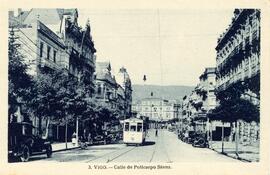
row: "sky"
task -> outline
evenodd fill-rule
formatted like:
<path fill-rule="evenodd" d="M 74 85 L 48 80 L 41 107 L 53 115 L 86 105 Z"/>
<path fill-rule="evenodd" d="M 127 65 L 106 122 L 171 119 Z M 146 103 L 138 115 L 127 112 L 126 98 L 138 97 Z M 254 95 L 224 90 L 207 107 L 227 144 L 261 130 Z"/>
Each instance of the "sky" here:
<path fill-rule="evenodd" d="M 127 70 L 133 84 L 173 85 L 178 85 L 195 86 L 199 81 L 199 77 L 203 72 L 206 67 L 211 67 L 215 66 L 216 53 L 215 49 L 218 37 L 223 33 L 230 24 L 233 14 L 233 9 L 211 10 L 185 10 L 147 9 L 123 9 L 119 10 L 113 9 L 105 10 L 93 9 L 79 9 L 79 24 L 84 27 L 89 17 L 91 28 L 91 32 L 97 53 L 97 61 L 110 61 L 113 73 L 117 74 L 120 67 L 124 66 Z M 143 81 L 143 75 L 146 75 L 146 82 Z"/>

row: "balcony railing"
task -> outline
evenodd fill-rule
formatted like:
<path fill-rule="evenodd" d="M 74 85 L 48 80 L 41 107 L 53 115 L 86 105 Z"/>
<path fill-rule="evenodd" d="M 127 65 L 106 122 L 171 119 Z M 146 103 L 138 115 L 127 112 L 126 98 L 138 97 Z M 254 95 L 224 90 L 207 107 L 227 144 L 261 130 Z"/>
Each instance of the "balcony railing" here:
<path fill-rule="evenodd" d="M 39 63 L 41 67 L 46 67 L 50 68 L 54 70 L 59 70 L 60 68 L 61 67 L 52 61 L 44 58 L 41 58 Z"/>

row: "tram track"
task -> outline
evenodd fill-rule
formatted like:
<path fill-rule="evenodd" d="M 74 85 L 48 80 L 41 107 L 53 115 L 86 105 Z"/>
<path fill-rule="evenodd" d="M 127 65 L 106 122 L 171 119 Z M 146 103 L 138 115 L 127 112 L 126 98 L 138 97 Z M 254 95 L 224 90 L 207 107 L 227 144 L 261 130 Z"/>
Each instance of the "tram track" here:
<path fill-rule="evenodd" d="M 135 146 L 129 147 L 131 146 L 126 146 L 124 147 L 119 149 L 115 151 L 110 152 L 94 158 L 90 160 L 86 161 L 86 163 L 98 161 L 101 161 L 105 163 L 110 163 L 114 162 L 118 160 L 129 153 L 135 150 L 141 151 L 137 149 L 144 147 L 145 146 Z M 152 152 L 147 156 L 150 156 L 147 161 L 147 159 L 144 161 L 152 163 L 157 153 L 159 147 L 163 150 L 164 158 L 165 156 L 168 161 L 168 163 L 172 162 L 165 147 L 164 143 L 160 143 L 163 139 L 163 133 L 160 132 L 160 134 L 155 140 L 156 143 L 155 143 L 154 147 L 151 148 L 153 149 Z"/>
<path fill-rule="evenodd" d="M 137 147 L 138 146 L 134 147 L 116 156 L 110 159 L 108 159 L 106 163 L 112 162 L 113 161 L 128 153 L 137 148 Z"/>
<path fill-rule="evenodd" d="M 86 161 L 86 163 L 92 162 L 97 160 L 100 159 L 104 159 L 108 156 L 109 158 L 107 159 L 106 163 L 107 163 L 111 162 L 120 157 L 128 153 L 138 147 L 131 147 L 131 148 L 127 146 L 125 147 L 124 147 L 115 151 L 110 152 L 103 155 L 97 157 L 93 159 Z M 109 157 L 110 155 L 113 155 L 115 156 Z M 117 154 L 115 155 L 113 154 Z M 119 152 L 121 153 L 118 153 Z"/>
<path fill-rule="evenodd" d="M 172 163 L 171 159 L 170 158 L 166 148 L 163 141 L 160 144 L 158 143 L 157 142 L 160 142 L 160 139 L 163 139 L 163 132 L 164 131 L 160 132 L 161 133 L 160 136 L 157 137 L 156 143 L 154 149 L 150 159 L 149 162 L 152 162 L 155 156 L 158 144 L 159 145 L 160 145 L 161 149 L 162 147 L 163 153 L 164 153 L 166 158 L 167 158 L 168 162 L 166 163 Z"/>
<path fill-rule="evenodd" d="M 154 149 L 152 155 L 151 153 L 151 157 L 149 161 L 149 162 L 153 162 L 152 161 L 156 152 L 157 143 L 155 143 Z M 156 140 L 156 142 L 157 142 L 157 141 Z"/>
<path fill-rule="evenodd" d="M 167 164 L 168 163 L 172 163 L 171 159 L 170 158 L 167 150 L 165 146 L 164 141 L 163 141 L 161 145 L 162 145 L 163 149 L 168 160 Z M 164 137 L 164 130 L 162 133 L 162 137 Z M 163 138 L 163 140 L 164 140 L 164 139 Z"/>
<path fill-rule="evenodd" d="M 149 161 L 150 162 L 152 162 L 153 159 L 156 151 L 156 145 Z"/>
<path fill-rule="evenodd" d="M 171 159 L 170 158 L 164 143 L 163 141 L 161 144 L 163 148 L 165 154 L 168 160 L 167 164 L 168 163 L 172 163 Z M 165 133 L 162 133 L 162 137 L 164 137 L 163 134 Z"/>

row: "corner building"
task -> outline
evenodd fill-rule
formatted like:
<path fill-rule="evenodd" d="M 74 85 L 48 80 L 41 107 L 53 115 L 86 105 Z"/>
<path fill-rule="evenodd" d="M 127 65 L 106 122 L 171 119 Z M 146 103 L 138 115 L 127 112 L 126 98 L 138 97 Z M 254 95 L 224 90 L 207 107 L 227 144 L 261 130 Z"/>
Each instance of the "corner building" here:
<path fill-rule="evenodd" d="M 248 87 L 244 95 L 243 93 L 241 97 L 248 99 L 254 104 L 258 106 L 260 105 L 259 97 L 260 91 L 260 10 L 254 9 L 236 9 L 234 12 L 234 16 L 231 23 L 228 28 L 220 37 L 218 41 L 216 49 L 217 53 L 216 61 L 217 73 L 217 82 L 216 86 L 217 93 L 228 90 L 232 85 L 243 84 Z M 255 141 L 259 139 L 259 124 L 254 122 L 248 123 L 243 121 L 239 123 L 240 141 Z M 233 130 L 236 128 L 232 128 Z"/>

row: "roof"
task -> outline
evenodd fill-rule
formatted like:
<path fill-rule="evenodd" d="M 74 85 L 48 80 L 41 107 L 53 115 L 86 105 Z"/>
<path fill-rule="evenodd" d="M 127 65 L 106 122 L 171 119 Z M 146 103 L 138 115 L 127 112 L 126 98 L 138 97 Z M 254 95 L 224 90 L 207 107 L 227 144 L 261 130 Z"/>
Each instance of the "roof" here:
<path fill-rule="evenodd" d="M 29 11 L 22 11 L 16 18 L 23 24 L 27 24 L 32 23 L 37 19 L 37 15 L 39 19 L 40 20 L 47 25 L 50 24 L 59 24 L 64 15 L 69 15 L 74 16 L 76 13 L 76 16 L 78 16 L 78 12 L 76 8 L 70 9 L 63 9 L 45 8 L 33 8 Z M 28 18 L 29 16 L 29 20 Z"/>
<path fill-rule="evenodd" d="M 201 75 L 199 78 L 201 80 L 202 79 L 206 79 L 208 74 L 216 74 L 216 68 L 214 67 L 207 67 L 209 68 L 205 68 L 205 70 Z"/>
<path fill-rule="evenodd" d="M 115 77 L 113 77 L 110 75 L 106 73 L 97 73 L 96 79 L 99 80 L 103 80 L 108 82 L 112 84 L 116 84 L 116 82 L 114 78 Z"/>
<path fill-rule="evenodd" d="M 97 70 L 108 69 L 110 72 L 111 68 L 110 62 L 96 62 L 96 68 Z"/>
<path fill-rule="evenodd" d="M 8 23 L 9 21 L 9 27 L 15 27 L 20 25 L 20 21 L 15 17 L 9 17 Z"/>
<path fill-rule="evenodd" d="M 79 13 L 78 12 L 76 8 L 66 9 L 61 9 L 63 8 L 59 9 L 61 8 L 57 9 L 56 9 L 59 15 L 60 20 L 63 16 L 64 15 L 74 15 L 75 13 Z"/>
<path fill-rule="evenodd" d="M 17 18 L 21 21 L 23 22 L 31 11 L 32 10 L 28 11 L 22 11 L 20 15 L 19 13 Z"/>
<path fill-rule="evenodd" d="M 215 73 L 216 72 L 216 68 L 214 67 L 209 67 L 205 69 L 205 73 Z"/>
<path fill-rule="evenodd" d="M 140 100 L 143 101 L 154 100 L 157 101 L 162 101 L 162 99 L 161 98 L 153 97 L 152 98 L 150 97 L 148 98 L 144 98 Z"/>
<path fill-rule="evenodd" d="M 143 120 L 142 119 L 133 117 L 134 118 L 125 119 L 124 122 L 130 122 L 128 121 L 133 122 L 143 122 Z"/>
<path fill-rule="evenodd" d="M 96 79 L 99 80 L 104 80 L 112 84 L 117 84 L 114 76 L 111 75 L 111 69 L 110 62 L 96 62 L 96 76 L 97 74 Z"/>
<path fill-rule="evenodd" d="M 15 27 L 21 25 L 22 25 L 23 22 L 28 15 L 30 11 L 23 11 L 19 14 L 17 15 L 19 16 L 14 16 L 14 12 L 12 11 L 9 12 L 13 12 L 13 16 L 9 16 L 9 26 L 12 27 L 12 26 Z"/>
<path fill-rule="evenodd" d="M 60 39 L 58 35 L 57 35 L 42 23 L 43 22 L 38 21 L 38 26 L 39 26 L 38 30 L 49 38 L 54 42 L 63 48 L 65 47 L 63 40 Z"/>

